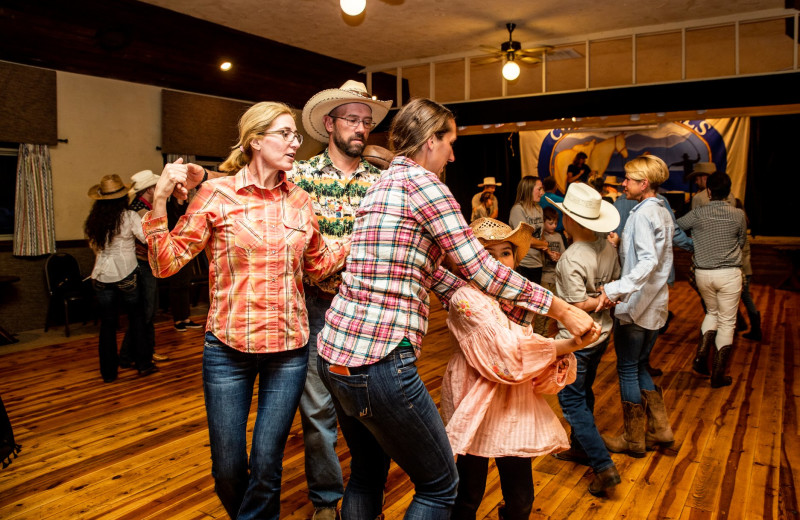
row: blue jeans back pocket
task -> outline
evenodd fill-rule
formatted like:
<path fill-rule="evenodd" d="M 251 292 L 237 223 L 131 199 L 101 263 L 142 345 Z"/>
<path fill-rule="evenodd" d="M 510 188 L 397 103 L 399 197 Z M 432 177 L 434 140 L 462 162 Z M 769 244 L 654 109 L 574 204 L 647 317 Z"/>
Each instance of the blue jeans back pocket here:
<path fill-rule="evenodd" d="M 329 378 L 332 392 L 338 399 L 342 408 L 347 415 L 356 418 L 372 417 L 372 413 L 370 405 L 368 385 L 369 377 L 367 374 L 357 374 L 346 376 L 330 373 Z"/>

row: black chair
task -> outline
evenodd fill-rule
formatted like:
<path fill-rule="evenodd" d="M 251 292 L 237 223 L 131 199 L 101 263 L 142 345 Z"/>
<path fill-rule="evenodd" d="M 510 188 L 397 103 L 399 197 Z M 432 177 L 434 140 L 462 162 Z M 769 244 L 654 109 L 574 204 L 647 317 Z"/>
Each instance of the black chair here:
<path fill-rule="evenodd" d="M 69 327 L 70 321 L 69 315 L 71 305 L 77 306 L 83 311 L 84 325 L 87 321 L 86 317 L 90 315 L 93 307 L 93 295 L 90 284 L 84 283 L 77 260 L 72 255 L 65 253 L 53 253 L 46 259 L 44 267 L 46 285 L 49 297 L 48 307 L 45 321 L 44 332 L 48 330 L 51 317 L 57 304 L 63 306 L 64 312 L 65 336 L 70 337 Z"/>

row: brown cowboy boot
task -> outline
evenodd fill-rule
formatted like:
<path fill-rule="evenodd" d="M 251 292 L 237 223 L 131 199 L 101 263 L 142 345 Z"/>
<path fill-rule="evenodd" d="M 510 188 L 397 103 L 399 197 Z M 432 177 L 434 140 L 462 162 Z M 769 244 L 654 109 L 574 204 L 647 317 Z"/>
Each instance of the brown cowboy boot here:
<path fill-rule="evenodd" d="M 695 358 L 692 365 L 693 370 L 701 375 L 710 376 L 711 372 L 709 369 L 709 355 L 711 348 L 714 344 L 716 334 L 716 330 L 710 330 L 705 332 L 705 334 L 701 334 Z"/>
<path fill-rule="evenodd" d="M 724 386 L 728 386 L 732 384 L 732 377 L 724 375 L 732 352 L 732 345 L 727 345 L 716 350 L 713 363 L 713 370 L 711 378 L 711 388 L 719 388 Z"/>
<path fill-rule="evenodd" d="M 670 426 L 668 414 L 663 399 L 663 393 L 661 388 L 657 386 L 654 391 L 641 390 L 641 393 L 646 404 L 647 426 L 647 430 L 645 436 L 646 450 L 655 450 L 658 446 L 665 447 L 671 447 L 674 443 L 674 437 Z"/>
<path fill-rule="evenodd" d="M 605 435 L 601 436 L 608 450 L 615 453 L 624 453 L 636 458 L 643 458 L 646 454 L 645 436 L 646 424 L 646 418 L 644 410 L 644 404 L 639 404 L 623 401 L 624 429 L 624 433 L 618 437 L 612 437 Z"/>
<path fill-rule="evenodd" d="M 613 464 L 610 467 L 598 473 L 596 473 L 594 478 L 589 485 L 588 489 L 590 493 L 595 496 L 604 496 L 609 488 L 617 485 L 621 482 L 621 478 L 615 466 Z"/>

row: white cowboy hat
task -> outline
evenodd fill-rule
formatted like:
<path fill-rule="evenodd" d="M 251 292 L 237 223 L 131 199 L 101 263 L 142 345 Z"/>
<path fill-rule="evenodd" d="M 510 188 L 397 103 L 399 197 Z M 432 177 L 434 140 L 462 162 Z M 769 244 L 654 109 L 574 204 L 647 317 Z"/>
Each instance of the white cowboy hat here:
<path fill-rule="evenodd" d="M 615 230 L 618 226 L 620 221 L 620 214 L 613 205 L 603 200 L 600 193 L 585 183 L 571 183 L 568 188 L 563 203 L 557 202 L 545 196 L 548 201 L 583 226 L 593 231 L 605 233 Z"/>
<path fill-rule="evenodd" d="M 134 194 L 140 191 L 145 190 L 150 187 L 156 185 L 160 178 L 160 175 L 156 175 L 150 170 L 144 170 L 136 173 L 131 176 L 132 185 L 130 190 L 130 194 Z"/>
<path fill-rule="evenodd" d="M 365 104 L 372 108 L 372 119 L 376 124 L 381 122 L 387 114 L 393 102 L 373 99 L 368 93 L 366 87 L 363 83 L 348 79 L 340 88 L 323 90 L 311 97 L 304 107 L 302 113 L 302 121 L 305 129 L 309 136 L 323 143 L 328 143 L 329 135 L 325 127 L 323 118 L 338 106 L 355 102 Z"/>
<path fill-rule="evenodd" d="M 515 247 L 515 265 L 518 265 L 526 255 L 530 247 L 530 241 L 534 231 L 532 226 L 524 222 L 520 222 L 517 227 L 513 229 L 506 224 L 495 219 L 483 217 L 475 220 L 470 225 L 474 234 L 482 243 L 485 246 L 503 242 L 511 242 Z"/>
<path fill-rule="evenodd" d="M 500 186 L 503 184 L 495 182 L 495 177 L 485 177 L 483 183 L 476 185 L 479 187 L 483 187 L 487 185 L 494 186 Z"/>

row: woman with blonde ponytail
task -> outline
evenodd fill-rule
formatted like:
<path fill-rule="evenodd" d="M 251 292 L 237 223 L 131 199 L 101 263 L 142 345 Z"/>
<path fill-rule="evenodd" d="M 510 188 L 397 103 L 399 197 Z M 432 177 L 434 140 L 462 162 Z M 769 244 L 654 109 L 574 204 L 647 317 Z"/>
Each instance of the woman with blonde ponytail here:
<path fill-rule="evenodd" d="M 319 232 L 308 194 L 287 180 L 285 172 L 292 168 L 295 154 L 302 141 L 290 108 L 282 103 L 264 102 L 252 106 L 240 119 L 238 142 L 221 168 L 234 174 L 202 182 L 186 213 L 171 232 L 167 228 L 166 201 L 178 183 L 186 183 L 187 169 L 180 162 L 166 166 L 154 191 L 153 210 L 144 216 L 143 225 L 148 242 L 150 263 L 156 277 L 168 277 L 204 250 L 209 258 L 210 304 L 203 355 L 203 378 L 215 490 L 231 518 L 279 518 L 283 451 L 306 379 L 309 329 L 302 285 L 303 272 L 314 279 L 323 278 L 341 268 L 350 246 L 326 245 Z M 247 451 L 247 426 L 256 377 L 258 377 L 258 409 L 249 458 Z"/>

